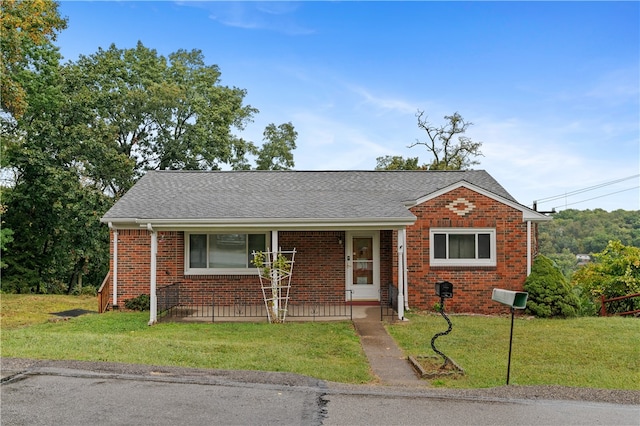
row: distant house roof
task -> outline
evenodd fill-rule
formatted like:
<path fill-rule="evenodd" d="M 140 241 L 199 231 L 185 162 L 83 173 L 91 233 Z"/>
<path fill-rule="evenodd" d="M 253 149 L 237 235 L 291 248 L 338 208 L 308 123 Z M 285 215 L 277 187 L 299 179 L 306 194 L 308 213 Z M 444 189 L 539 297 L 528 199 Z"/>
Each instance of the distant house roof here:
<path fill-rule="evenodd" d="M 151 223 L 167 225 L 231 225 L 320 224 L 354 223 L 403 226 L 413 223 L 415 217 L 406 207 L 457 184 L 473 188 L 521 210 L 538 214 L 521 205 L 496 181 L 486 171 L 474 171 L 150 171 L 133 186 L 102 218 L 102 222 L 123 223 Z"/>

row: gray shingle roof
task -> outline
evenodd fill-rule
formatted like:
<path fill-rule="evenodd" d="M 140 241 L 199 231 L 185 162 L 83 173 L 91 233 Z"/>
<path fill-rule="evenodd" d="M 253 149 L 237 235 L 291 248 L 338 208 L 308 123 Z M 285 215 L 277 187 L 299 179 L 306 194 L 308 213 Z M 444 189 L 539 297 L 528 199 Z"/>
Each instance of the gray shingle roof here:
<path fill-rule="evenodd" d="M 511 195 L 486 172 L 479 171 L 150 171 L 141 179 L 104 215 L 103 221 L 126 219 L 148 220 L 159 219 L 175 220 L 222 219 L 234 220 L 249 219 L 266 220 L 271 219 L 346 220 L 369 219 L 410 219 L 414 217 L 404 204 L 416 200 L 461 181 L 465 181 L 512 202 L 516 202 Z"/>

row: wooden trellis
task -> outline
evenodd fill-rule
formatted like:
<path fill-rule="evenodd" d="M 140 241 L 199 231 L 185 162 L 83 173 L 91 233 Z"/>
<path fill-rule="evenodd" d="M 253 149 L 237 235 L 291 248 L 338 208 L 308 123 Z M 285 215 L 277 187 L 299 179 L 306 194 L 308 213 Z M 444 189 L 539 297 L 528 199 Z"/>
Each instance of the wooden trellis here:
<path fill-rule="evenodd" d="M 289 251 L 277 251 L 253 252 L 253 263 L 258 268 L 261 288 L 268 317 L 270 323 L 280 323 L 286 321 L 287 310 L 291 285 L 291 280 L 295 259 L 296 249 Z"/>

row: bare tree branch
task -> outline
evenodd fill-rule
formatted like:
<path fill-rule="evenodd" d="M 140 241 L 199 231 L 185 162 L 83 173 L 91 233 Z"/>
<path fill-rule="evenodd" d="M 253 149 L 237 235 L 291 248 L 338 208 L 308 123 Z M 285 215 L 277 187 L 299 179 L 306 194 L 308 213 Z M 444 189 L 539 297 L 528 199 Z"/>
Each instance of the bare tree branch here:
<path fill-rule="evenodd" d="M 463 170 L 475 165 L 480 163 L 472 157 L 483 156 L 480 150 L 483 142 L 474 142 L 469 137 L 456 135 L 463 135 L 473 123 L 467 121 L 457 112 L 452 115 L 443 117 L 447 120 L 446 124 L 438 127 L 431 124 L 423 111 L 418 110 L 416 114 L 418 127 L 427 133 L 428 141 L 423 141 L 419 140 L 408 146 L 411 148 L 420 145 L 425 147 L 429 153 L 433 156 L 433 160 L 428 167 L 429 170 Z"/>

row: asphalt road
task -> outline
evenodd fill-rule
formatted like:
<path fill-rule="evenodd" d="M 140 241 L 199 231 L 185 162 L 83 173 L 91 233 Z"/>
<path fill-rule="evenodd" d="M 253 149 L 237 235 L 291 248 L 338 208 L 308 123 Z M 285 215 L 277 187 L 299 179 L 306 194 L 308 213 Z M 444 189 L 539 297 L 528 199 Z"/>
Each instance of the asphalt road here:
<path fill-rule="evenodd" d="M 90 369 L 82 368 L 38 367 L 12 372 L 3 371 L 4 381 L 0 388 L 0 421 L 2 425 L 206 425 L 433 425 L 453 424 L 476 425 L 640 425 L 640 406 L 632 404 L 616 404 L 588 401 L 497 398 L 493 397 L 449 395 L 425 388 L 410 388 L 379 386 L 350 386 L 328 383 L 307 377 L 284 373 L 234 372 L 155 368 L 136 366 Z"/>

